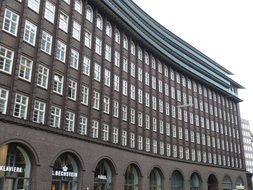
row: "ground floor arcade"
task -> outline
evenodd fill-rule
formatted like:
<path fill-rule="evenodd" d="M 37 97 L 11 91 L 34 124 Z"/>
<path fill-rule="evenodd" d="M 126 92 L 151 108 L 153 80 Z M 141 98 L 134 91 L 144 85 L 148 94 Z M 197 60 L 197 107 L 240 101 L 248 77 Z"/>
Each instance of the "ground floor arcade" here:
<path fill-rule="evenodd" d="M 119 149 L 108 144 L 101 144 L 98 142 L 85 141 L 77 138 L 29 127 L 19 126 L 12 124 L 0 122 L 0 189 L 11 190 L 21 189 L 28 190 L 32 189 L 41 190 L 144 190 L 170 190 L 184 190 L 188 189 L 195 190 L 241 189 L 246 188 L 246 175 L 244 171 L 221 168 L 164 159 L 131 151 Z"/>

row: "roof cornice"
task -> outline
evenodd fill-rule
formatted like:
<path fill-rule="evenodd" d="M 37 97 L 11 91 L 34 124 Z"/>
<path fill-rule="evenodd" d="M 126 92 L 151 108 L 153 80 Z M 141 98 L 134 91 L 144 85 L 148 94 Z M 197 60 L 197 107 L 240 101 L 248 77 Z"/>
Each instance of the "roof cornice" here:
<path fill-rule="evenodd" d="M 230 90 L 230 87 L 233 86 L 237 88 L 244 88 L 227 76 L 227 74 L 233 74 L 227 70 L 203 54 L 163 27 L 149 16 L 130 0 L 126 1 L 116 0 L 102 0 L 102 3 L 112 11 L 116 15 L 121 18 L 128 27 L 129 27 L 150 45 L 161 53 L 163 57 L 167 57 L 168 62 L 172 63 L 176 66 L 196 76 L 204 82 L 209 84 L 213 87 L 218 89 L 232 98 L 240 101 L 237 95 Z"/>

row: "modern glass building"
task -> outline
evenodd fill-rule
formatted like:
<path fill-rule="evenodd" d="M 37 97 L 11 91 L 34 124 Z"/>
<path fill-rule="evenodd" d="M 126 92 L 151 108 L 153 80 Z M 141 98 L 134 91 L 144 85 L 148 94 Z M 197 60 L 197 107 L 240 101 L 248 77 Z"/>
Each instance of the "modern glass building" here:
<path fill-rule="evenodd" d="M 243 87 L 228 76 L 232 73 L 159 24 L 130 0 L 1 0 L 0 5 L 0 157 L 0 189 L 9 190 L 118 190 L 190 190 L 247 189 L 246 173 L 240 121 L 239 98 L 236 90 Z"/>

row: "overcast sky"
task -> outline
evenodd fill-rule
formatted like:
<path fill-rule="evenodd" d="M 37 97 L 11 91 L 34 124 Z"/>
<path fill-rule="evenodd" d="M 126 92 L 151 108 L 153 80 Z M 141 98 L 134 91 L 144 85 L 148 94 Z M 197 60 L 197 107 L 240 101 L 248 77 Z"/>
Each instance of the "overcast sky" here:
<path fill-rule="evenodd" d="M 239 97 L 244 101 L 240 103 L 241 111 L 241 117 L 245 119 L 250 120 L 251 128 L 253 128 L 253 0 L 154 0 L 132 0 L 138 5 L 147 13 L 157 21 L 178 36 L 235 74 L 231 78 L 235 80 L 247 89 L 239 90 Z"/>

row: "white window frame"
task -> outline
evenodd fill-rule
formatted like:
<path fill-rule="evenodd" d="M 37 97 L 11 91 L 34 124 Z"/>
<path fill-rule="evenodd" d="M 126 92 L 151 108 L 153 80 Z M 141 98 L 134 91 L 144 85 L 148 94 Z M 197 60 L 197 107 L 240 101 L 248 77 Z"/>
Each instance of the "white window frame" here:
<path fill-rule="evenodd" d="M 51 55 L 52 46 L 52 42 L 53 38 L 52 35 L 45 31 L 42 31 L 41 42 L 41 51 L 42 51 L 50 55 Z"/>
<path fill-rule="evenodd" d="M 10 74 L 12 73 L 12 69 L 14 56 L 14 52 L 2 46 L 0 46 L 0 71 Z"/>
<path fill-rule="evenodd" d="M 24 41 L 34 46 L 35 46 L 36 40 L 37 30 L 37 26 L 35 25 L 31 22 L 27 20 L 25 22 L 24 30 L 23 41 Z"/>
<path fill-rule="evenodd" d="M 0 89 L 0 113 L 2 114 L 6 114 L 7 109 L 7 105 L 9 98 L 8 99 L 9 95 L 9 91 L 5 89 L 1 88 Z"/>
<path fill-rule="evenodd" d="M 51 2 L 47 0 L 45 4 L 44 18 L 53 24 L 55 19 L 55 5 L 51 3 Z"/>
<path fill-rule="evenodd" d="M 61 109 L 55 106 L 53 106 L 51 107 L 50 116 L 50 126 L 56 128 L 60 128 L 61 120 Z"/>
<path fill-rule="evenodd" d="M 10 10 L 6 8 L 5 11 L 3 23 L 2 28 L 2 30 L 12 35 L 17 36 L 17 32 L 19 23 L 19 15 Z"/>
<path fill-rule="evenodd" d="M 19 78 L 20 78 L 27 81 L 31 82 L 31 78 L 33 66 L 33 62 L 32 60 L 27 58 L 28 57 L 21 56 L 20 60 L 19 69 L 19 75 L 18 73 Z"/>
<path fill-rule="evenodd" d="M 14 117 L 26 119 L 27 115 L 28 104 L 29 98 L 29 97 L 16 93 L 15 97 L 15 101 L 14 105 L 13 114 Z"/>

